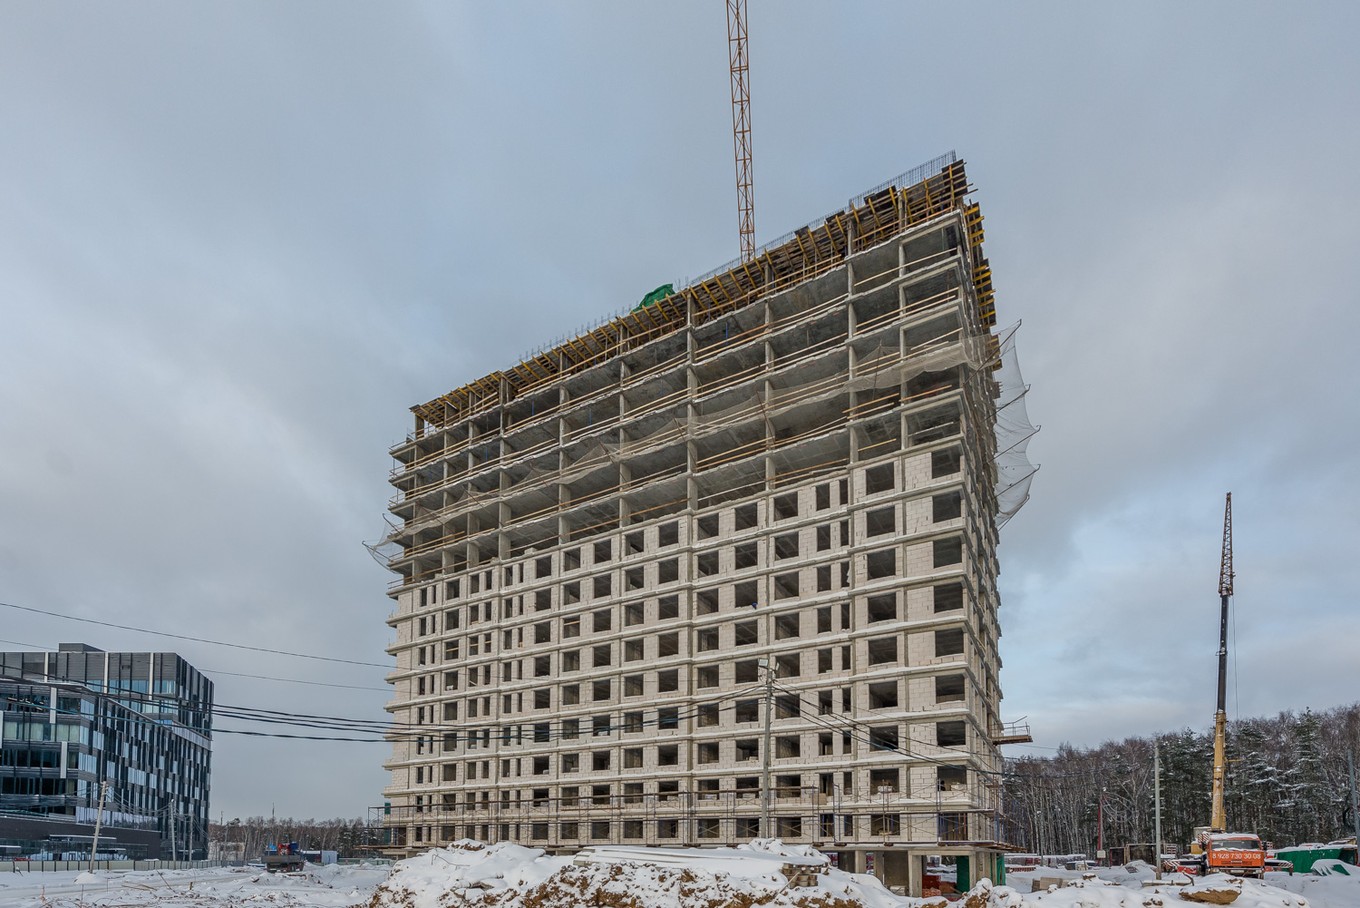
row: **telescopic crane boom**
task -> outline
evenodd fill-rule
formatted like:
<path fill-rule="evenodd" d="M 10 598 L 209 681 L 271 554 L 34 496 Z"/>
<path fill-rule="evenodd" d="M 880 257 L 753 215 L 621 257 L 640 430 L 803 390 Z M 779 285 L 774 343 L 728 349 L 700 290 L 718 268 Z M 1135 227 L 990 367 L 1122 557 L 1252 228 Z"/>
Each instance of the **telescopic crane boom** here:
<path fill-rule="evenodd" d="M 1215 832 L 1226 832 L 1226 821 L 1224 803 L 1225 773 L 1227 644 L 1229 615 L 1229 601 L 1233 593 L 1232 512 L 1231 492 L 1226 497 L 1219 589 L 1221 601 L 1220 642 L 1218 654 L 1217 705 L 1215 716 L 1211 828 Z"/>

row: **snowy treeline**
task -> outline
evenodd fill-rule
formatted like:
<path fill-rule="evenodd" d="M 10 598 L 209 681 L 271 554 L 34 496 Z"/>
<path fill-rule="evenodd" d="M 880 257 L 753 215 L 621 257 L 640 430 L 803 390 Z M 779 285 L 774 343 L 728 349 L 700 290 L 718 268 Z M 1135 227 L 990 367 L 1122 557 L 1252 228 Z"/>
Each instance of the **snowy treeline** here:
<path fill-rule="evenodd" d="M 382 831 L 359 819 L 331 819 L 327 820 L 280 818 L 258 816 L 210 824 L 210 839 L 227 845 L 244 844 L 242 852 L 247 859 L 257 858 L 262 854 L 266 845 L 284 842 L 297 842 L 307 850 L 335 850 L 343 857 L 352 856 L 372 849 L 381 842 Z"/>
<path fill-rule="evenodd" d="M 1354 833 L 1348 794 L 1347 753 L 1360 757 L 1360 703 L 1323 712 L 1283 713 L 1276 717 L 1230 722 L 1227 741 L 1227 777 L 1225 806 L 1230 830 L 1256 832 L 1279 847 L 1306 841 L 1325 841 Z M 1005 788 L 1005 837 L 1025 851 L 1050 854 L 1096 852 L 1098 809 L 1103 788 L 1104 841 L 1106 846 L 1154 840 L 1153 738 L 1132 738 L 1085 750 L 1062 746 L 1053 757 L 1025 757 L 1008 761 Z M 1208 825 L 1210 817 L 1213 731 L 1197 732 L 1188 729 L 1159 736 L 1162 766 L 1162 821 L 1164 842 L 1188 844 L 1195 826 Z"/>

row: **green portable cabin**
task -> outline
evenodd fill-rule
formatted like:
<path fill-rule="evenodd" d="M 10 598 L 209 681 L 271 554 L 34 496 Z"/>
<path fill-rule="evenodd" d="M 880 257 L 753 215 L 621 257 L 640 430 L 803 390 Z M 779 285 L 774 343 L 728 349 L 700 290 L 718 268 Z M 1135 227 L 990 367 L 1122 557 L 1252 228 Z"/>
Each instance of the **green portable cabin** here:
<path fill-rule="evenodd" d="M 1277 849 L 1273 856 L 1291 862 L 1295 873 L 1310 873 L 1317 860 L 1332 859 L 1354 866 L 1360 863 L 1357 859 L 1357 846 L 1353 843 L 1336 842 L 1325 845 L 1301 846 Z"/>

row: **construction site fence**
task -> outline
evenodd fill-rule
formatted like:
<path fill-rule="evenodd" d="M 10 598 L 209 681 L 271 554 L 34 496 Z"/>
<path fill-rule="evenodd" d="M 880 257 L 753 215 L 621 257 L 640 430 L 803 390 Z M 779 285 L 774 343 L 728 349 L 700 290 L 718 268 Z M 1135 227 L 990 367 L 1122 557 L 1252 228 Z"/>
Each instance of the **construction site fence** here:
<path fill-rule="evenodd" d="M 243 861 L 204 860 L 200 861 L 175 861 L 154 859 L 128 860 L 95 860 L 92 867 L 97 870 L 122 871 L 179 870 L 230 867 L 239 867 L 244 865 Z M 89 860 L 72 861 L 62 860 L 10 860 L 0 862 L 0 873 L 55 872 L 86 871 L 92 868 Z"/>

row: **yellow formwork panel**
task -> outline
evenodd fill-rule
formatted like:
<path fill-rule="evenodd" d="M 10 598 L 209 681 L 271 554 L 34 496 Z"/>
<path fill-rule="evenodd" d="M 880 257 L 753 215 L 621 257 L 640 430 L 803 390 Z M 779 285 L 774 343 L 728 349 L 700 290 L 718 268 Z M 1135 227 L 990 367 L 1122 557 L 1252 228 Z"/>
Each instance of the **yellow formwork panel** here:
<path fill-rule="evenodd" d="M 965 208 L 965 222 L 971 248 L 975 248 L 981 245 L 984 240 L 983 217 L 979 205 L 975 203 Z"/>
<path fill-rule="evenodd" d="M 410 408 L 418 417 L 438 429 L 500 404 L 503 379 L 506 389 L 522 393 L 619 353 L 626 328 L 637 328 L 638 337 L 629 333 L 630 340 L 656 337 L 685 325 L 692 310 L 696 323 L 744 304 L 759 295 L 786 287 L 836 267 L 848 253 L 849 224 L 854 223 L 857 235 L 869 244 L 964 204 L 969 189 L 963 161 L 954 161 L 938 173 L 902 189 L 892 185 L 825 219 L 819 226 L 799 229 L 788 241 L 707 280 L 684 289 L 642 311 L 629 313 L 583 336 L 569 340 L 505 373 L 499 371 L 430 402 Z M 977 205 L 964 208 L 970 244 L 975 248 L 982 243 L 981 215 Z M 990 271 L 973 275 L 980 302 L 991 303 Z M 995 321 L 994 312 L 989 309 L 982 316 Z"/>

